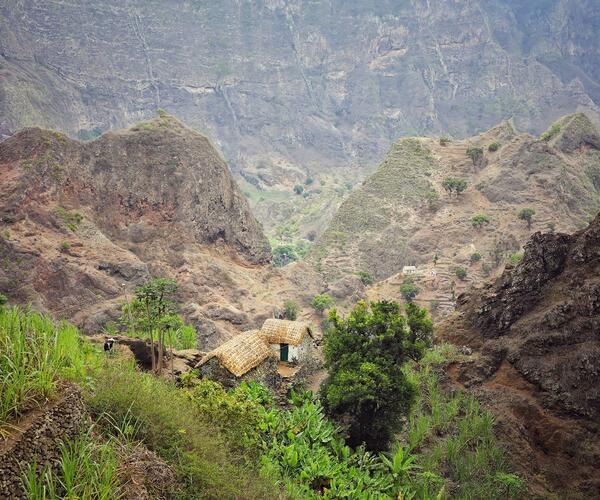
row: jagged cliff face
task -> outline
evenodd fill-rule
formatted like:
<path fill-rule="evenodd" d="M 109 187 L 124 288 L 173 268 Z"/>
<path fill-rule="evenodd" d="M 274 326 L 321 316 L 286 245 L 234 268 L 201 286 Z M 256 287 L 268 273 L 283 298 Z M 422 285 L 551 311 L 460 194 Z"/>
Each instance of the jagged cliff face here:
<path fill-rule="evenodd" d="M 0 132 L 7 134 L 26 126 L 39 125 L 63 130 L 72 135 L 82 129 L 122 127 L 149 115 L 159 106 L 213 137 L 236 169 L 243 170 L 253 182 L 263 185 L 304 179 L 306 169 L 315 172 L 333 166 L 373 163 L 398 136 L 444 132 L 463 137 L 487 128 L 512 115 L 519 130 L 539 131 L 558 116 L 581 109 L 596 118 L 600 96 L 600 47 L 597 40 L 600 19 L 594 0 L 511 0 L 345 1 L 278 0 L 205 2 L 200 0 L 152 2 L 137 0 L 49 2 L 7 0 L 0 7 Z"/>
<path fill-rule="evenodd" d="M 16 302 L 32 302 L 36 307 L 73 320 L 88 332 L 94 332 L 118 316 L 121 305 L 131 297 L 135 288 L 153 276 L 173 277 L 180 283 L 179 300 L 184 315 L 198 328 L 200 348 L 210 348 L 239 331 L 258 325 L 288 298 L 306 299 L 318 291 L 318 279 L 305 270 L 299 279 L 269 266 L 270 246 L 224 162 L 206 138 L 167 116 L 138 124 L 129 130 L 110 133 L 95 141 L 86 143 L 71 140 L 62 134 L 38 129 L 27 129 L 0 143 L 0 291 Z"/>
<path fill-rule="evenodd" d="M 549 490 L 562 498 L 597 498 L 600 494 L 600 444 L 598 440 L 600 409 L 600 215 L 587 228 L 573 235 L 535 233 L 526 246 L 523 261 L 515 268 L 507 270 L 494 282 L 459 296 L 457 312 L 438 329 L 438 335 L 459 345 L 469 345 L 475 350 L 470 360 L 448 368 L 449 376 L 484 401 L 496 415 L 498 433 L 509 447 L 515 463 L 544 498 Z"/>
<path fill-rule="evenodd" d="M 505 123 L 470 139 L 442 145 L 438 140 L 423 138 L 404 138 L 394 144 L 377 170 L 349 195 L 311 251 L 310 260 L 331 282 L 360 271 L 366 271 L 382 282 L 372 289 L 372 298 L 400 298 L 401 272 L 404 265 L 417 265 L 420 272 L 416 278 L 422 291 L 417 301 L 428 307 L 434 300 L 441 309 L 453 310 L 453 298 L 469 284 L 501 271 L 509 256 L 519 251 L 532 232 L 538 230 L 574 231 L 600 211 L 600 134 L 584 114 L 567 116 L 555 124 L 544 141 L 527 134 L 518 134 L 510 123 Z M 448 176 L 467 181 L 467 189 L 460 195 L 449 194 L 441 187 Z M 525 206 L 536 210 L 530 227 L 517 216 Z M 484 156 L 475 163 L 465 154 L 469 147 L 480 147 Z M 485 214 L 489 221 L 476 228 L 471 219 L 478 214 Z M 460 266 L 467 270 L 467 279 L 458 279 L 454 271 Z M 498 150 L 490 151 L 489 146 L 495 142 Z M 480 259 L 472 260 L 475 253 Z"/>

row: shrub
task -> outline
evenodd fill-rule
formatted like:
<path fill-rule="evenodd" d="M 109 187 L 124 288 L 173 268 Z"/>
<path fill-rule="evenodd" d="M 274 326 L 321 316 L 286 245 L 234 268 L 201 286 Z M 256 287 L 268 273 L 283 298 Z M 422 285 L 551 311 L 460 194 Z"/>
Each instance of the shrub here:
<path fill-rule="evenodd" d="M 473 252 L 470 256 L 470 262 L 473 263 L 480 261 L 482 257 L 480 252 L 476 251 L 477 252 Z"/>
<path fill-rule="evenodd" d="M 438 209 L 439 207 L 439 196 L 437 192 L 432 190 L 428 191 L 425 195 L 425 199 L 427 200 L 429 210 L 434 211 Z"/>
<path fill-rule="evenodd" d="M 469 147 L 466 151 L 466 154 L 472 161 L 474 165 L 475 165 L 480 162 L 483 157 L 483 150 L 481 147 L 477 147 L 471 146 L 473 147 Z"/>
<path fill-rule="evenodd" d="M 547 223 L 547 227 L 549 231 L 549 232 L 554 233 L 556 229 L 556 227 L 555 223 L 551 222 L 549 222 Z"/>
<path fill-rule="evenodd" d="M 334 309 L 329 316 L 333 325 L 324 336 L 325 364 L 330 374 L 321 391 L 326 410 L 333 416 L 348 425 L 349 443 L 354 446 L 365 443 L 369 450 L 382 450 L 388 446 L 395 432 L 400 429 L 403 418 L 407 415 L 415 396 L 415 388 L 406 377 L 402 366 L 410 359 L 419 360 L 427 343 L 415 332 L 407 328 L 407 321 L 401 313 L 399 303 L 383 301 L 372 303 L 369 308 L 364 302 L 359 302 L 347 318 L 341 318 Z M 417 313 L 414 324 L 420 326 L 422 321 Z"/>
<path fill-rule="evenodd" d="M 299 306 L 298 303 L 293 300 L 289 299 L 291 300 L 286 300 L 284 303 L 284 307 L 285 315 L 288 320 L 294 321 L 297 319 L 297 315 L 299 310 Z"/>
<path fill-rule="evenodd" d="M 521 252 L 516 252 L 512 254 L 511 254 L 508 259 L 509 263 L 515 266 L 520 263 L 523 258 L 524 254 Z"/>
<path fill-rule="evenodd" d="M 447 193 L 451 195 L 454 190 L 457 196 L 463 192 L 467 188 L 467 184 L 466 180 L 458 178 L 452 177 L 445 177 L 442 182 L 442 186 Z"/>
<path fill-rule="evenodd" d="M 442 146 L 447 146 L 451 141 L 449 137 L 443 136 L 439 138 L 439 144 Z"/>
<path fill-rule="evenodd" d="M 289 244 L 285 245 L 279 245 L 273 249 L 273 256 L 272 260 L 274 266 L 279 267 L 283 267 L 289 264 L 298 260 L 298 256 L 296 252 L 296 246 Z"/>
<path fill-rule="evenodd" d="M 490 220 L 488 216 L 484 214 L 476 214 L 471 218 L 471 222 L 472 226 L 476 228 L 480 228 L 484 225 L 488 225 L 490 222 Z"/>
<path fill-rule="evenodd" d="M 554 123 L 549 129 L 540 135 L 540 140 L 548 142 L 560 132 L 562 127 L 559 123 Z"/>
<path fill-rule="evenodd" d="M 467 271 L 465 268 L 461 267 L 457 267 L 455 270 L 455 274 L 459 280 L 465 280 L 467 276 Z"/>
<path fill-rule="evenodd" d="M 414 283 L 413 279 L 407 276 L 400 287 L 400 292 L 405 301 L 409 303 L 413 301 L 420 291 L 420 290 Z"/>
<path fill-rule="evenodd" d="M 313 184 L 314 180 L 313 178 L 309 176 L 305 179 L 304 184 L 308 186 Z"/>
<path fill-rule="evenodd" d="M 308 241 L 312 242 L 316 240 L 317 234 L 315 230 L 312 230 L 307 233 L 306 238 Z"/>
<path fill-rule="evenodd" d="M 301 185 L 300 184 L 296 184 L 293 188 L 294 193 L 298 195 L 301 195 L 304 191 L 304 187 Z"/>
<path fill-rule="evenodd" d="M 311 303 L 312 307 L 318 312 L 322 314 L 324 310 L 329 308 L 334 305 L 334 301 L 330 295 L 326 294 L 318 294 L 313 297 Z"/>
<path fill-rule="evenodd" d="M 492 142 L 488 147 L 488 151 L 493 152 L 497 152 L 500 147 L 500 143 L 496 142 Z"/>
<path fill-rule="evenodd" d="M 65 241 L 63 241 L 60 246 L 60 251 L 62 252 L 66 252 L 71 248 L 71 244 L 69 242 Z"/>
<path fill-rule="evenodd" d="M 531 229 L 532 221 L 534 216 L 536 212 L 533 208 L 524 208 L 518 212 L 518 219 L 526 221 L 528 229 Z"/>
<path fill-rule="evenodd" d="M 368 272 L 364 271 L 360 271 L 356 273 L 363 285 L 368 286 L 373 284 L 374 283 L 374 279 L 372 275 Z"/>

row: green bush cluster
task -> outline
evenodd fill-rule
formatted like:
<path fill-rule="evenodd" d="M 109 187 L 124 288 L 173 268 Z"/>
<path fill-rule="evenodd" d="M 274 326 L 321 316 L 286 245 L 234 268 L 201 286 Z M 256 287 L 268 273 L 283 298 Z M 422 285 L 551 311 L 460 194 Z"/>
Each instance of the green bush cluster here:
<path fill-rule="evenodd" d="M 467 147 L 466 154 L 472 161 L 474 165 L 478 163 L 483 157 L 484 153 L 482 148 L 473 146 L 468 148 Z"/>
<path fill-rule="evenodd" d="M 327 309 L 334 305 L 334 301 L 332 297 L 328 294 L 324 293 L 325 294 L 319 294 L 315 295 L 311 301 L 311 304 L 314 309 L 321 314 Z"/>
<path fill-rule="evenodd" d="M 489 225 L 490 221 L 489 217 L 485 214 L 476 214 L 471 218 L 471 222 L 472 226 L 476 228 L 480 228 L 485 225 Z"/>
<path fill-rule="evenodd" d="M 497 152 L 501 145 L 499 144 L 501 143 L 496 142 L 492 142 L 488 147 L 488 151 L 493 152 Z"/>
<path fill-rule="evenodd" d="M 445 177 L 442 182 L 442 186 L 446 192 L 450 195 L 454 192 L 457 196 L 466 190 L 467 186 L 467 182 L 466 180 L 454 177 Z"/>

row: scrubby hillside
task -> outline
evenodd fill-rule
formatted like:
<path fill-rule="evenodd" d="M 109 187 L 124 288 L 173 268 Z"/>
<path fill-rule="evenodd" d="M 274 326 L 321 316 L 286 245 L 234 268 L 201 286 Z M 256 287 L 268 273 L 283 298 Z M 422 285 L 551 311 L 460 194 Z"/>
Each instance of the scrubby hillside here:
<path fill-rule="evenodd" d="M 454 296 L 468 284 L 499 272 L 508 259 L 518 260 L 521 247 L 532 232 L 539 230 L 571 231 L 586 223 L 600 209 L 600 135 L 585 115 L 578 114 L 563 118 L 538 139 L 528 134 L 519 134 L 508 121 L 482 134 L 463 141 L 453 141 L 448 139 L 410 138 L 397 140 L 375 173 L 348 197 L 311 251 L 310 260 L 332 283 L 352 273 L 368 272 L 378 281 L 385 280 L 371 290 L 371 297 L 400 297 L 400 287 L 404 278 L 398 274 L 406 264 L 418 267 L 414 280 L 422 291 L 417 300 L 451 310 Z M 534 209 L 529 223 L 522 209 Z M 452 186 L 452 180 L 467 183 L 457 190 Z M 462 267 L 467 274 L 459 278 L 455 272 Z"/>
<path fill-rule="evenodd" d="M 303 284 L 297 287 L 269 265 L 270 247 L 246 200 L 234 182 L 225 163 L 207 139 L 165 115 L 119 132 L 106 134 L 93 142 L 83 143 L 54 132 L 37 129 L 27 129 L 0 143 L 0 237 L 0 291 L 13 300 L 33 303 L 40 308 L 74 320 L 88 331 L 96 330 L 117 316 L 120 305 L 131 297 L 133 288 L 153 276 L 168 276 L 177 279 L 184 304 L 182 311 L 197 327 L 202 347 L 214 346 L 230 333 L 253 326 L 272 313 L 273 308 L 297 288 L 308 294 L 313 285 L 307 273 L 302 273 Z"/>
<path fill-rule="evenodd" d="M 524 474 L 532 478 L 541 492 L 549 488 L 564 498 L 597 498 L 600 494 L 600 443 L 598 439 L 600 412 L 600 215 L 587 228 L 574 234 L 535 234 L 526 246 L 523 260 L 517 267 L 506 271 L 496 281 L 458 297 L 458 311 L 441 326 L 439 333 L 442 338 L 472 347 L 476 352 L 470 362 L 458 364 L 449 370 L 451 377 L 481 399 L 485 400 L 496 415 L 500 432 Z"/>

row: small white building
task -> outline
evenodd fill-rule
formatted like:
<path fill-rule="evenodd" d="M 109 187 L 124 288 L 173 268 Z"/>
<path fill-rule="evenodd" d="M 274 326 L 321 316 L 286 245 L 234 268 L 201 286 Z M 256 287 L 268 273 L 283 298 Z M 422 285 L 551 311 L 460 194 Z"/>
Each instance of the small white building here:
<path fill-rule="evenodd" d="M 403 266 L 402 273 L 402 274 L 406 276 L 410 275 L 414 275 L 418 273 L 416 266 Z"/>

